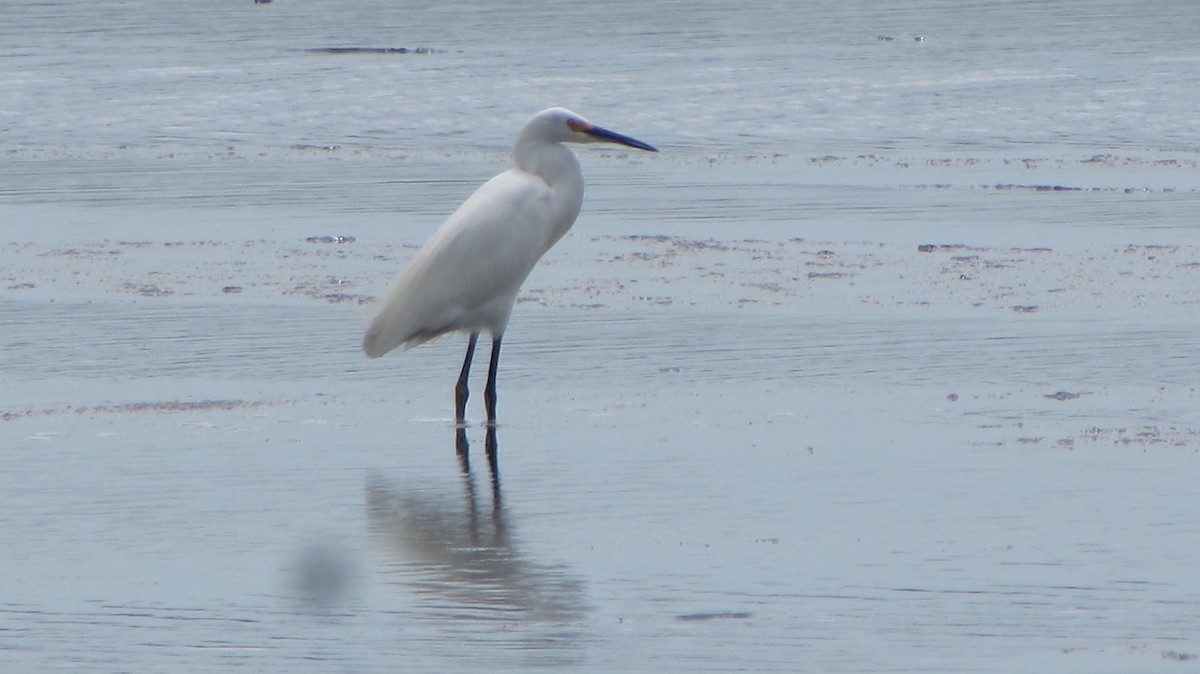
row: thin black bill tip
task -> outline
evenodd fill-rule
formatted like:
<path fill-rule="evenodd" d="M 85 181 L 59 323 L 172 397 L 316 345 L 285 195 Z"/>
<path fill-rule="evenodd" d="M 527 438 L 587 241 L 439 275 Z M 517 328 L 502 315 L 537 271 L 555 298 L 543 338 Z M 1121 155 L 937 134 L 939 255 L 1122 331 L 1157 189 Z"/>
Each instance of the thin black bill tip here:
<path fill-rule="evenodd" d="M 657 148 L 636 139 L 599 127 L 594 126 L 586 131 L 587 134 L 601 141 L 610 142 L 652 152 L 658 152 Z"/>

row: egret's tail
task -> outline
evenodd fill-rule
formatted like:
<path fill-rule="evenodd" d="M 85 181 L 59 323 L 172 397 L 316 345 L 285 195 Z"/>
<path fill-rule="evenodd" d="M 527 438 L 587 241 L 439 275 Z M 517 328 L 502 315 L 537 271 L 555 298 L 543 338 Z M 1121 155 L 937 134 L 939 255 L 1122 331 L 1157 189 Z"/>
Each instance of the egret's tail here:
<path fill-rule="evenodd" d="M 404 340 L 396 340 L 394 336 L 396 331 L 387 331 L 387 322 L 382 315 L 376 317 L 363 337 L 362 349 L 368 358 L 379 358 L 400 345 Z"/>

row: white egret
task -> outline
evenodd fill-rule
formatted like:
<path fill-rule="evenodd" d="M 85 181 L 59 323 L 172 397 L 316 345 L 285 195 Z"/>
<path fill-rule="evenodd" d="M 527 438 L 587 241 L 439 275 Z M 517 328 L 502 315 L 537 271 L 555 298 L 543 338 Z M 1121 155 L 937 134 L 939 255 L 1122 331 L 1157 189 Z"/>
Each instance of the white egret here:
<path fill-rule="evenodd" d="M 383 299 L 362 343 L 367 357 L 378 358 L 399 346 L 412 347 L 451 332 L 469 332 L 466 354 L 456 388 L 456 422 L 463 425 L 468 394 L 468 377 L 479 333 L 487 329 L 493 340 L 484 401 L 490 426 L 495 426 L 496 378 L 501 341 L 520 287 L 542 255 L 571 228 L 581 208 L 584 189 L 582 173 L 575 155 L 561 143 L 614 143 L 652 152 L 658 151 L 651 145 L 597 126 L 567 109 L 551 108 L 535 114 L 519 132 L 512 151 L 513 168 L 493 178 L 478 189 L 435 231 Z"/>

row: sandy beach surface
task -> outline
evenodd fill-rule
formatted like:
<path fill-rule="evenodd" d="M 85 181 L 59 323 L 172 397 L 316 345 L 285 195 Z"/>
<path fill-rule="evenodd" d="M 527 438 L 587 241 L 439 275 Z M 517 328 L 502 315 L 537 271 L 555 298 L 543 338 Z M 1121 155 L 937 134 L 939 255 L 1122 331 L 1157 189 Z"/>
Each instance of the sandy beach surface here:
<path fill-rule="evenodd" d="M 8 468 L 4 490 L 7 661 L 17 668 L 45 665 L 195 671 L 217 668 L 374 670 L 384 662 L 434 669 L 739 670 L 882 671 L 1175 671 L 1200 656 L 1187 626 L 1200 619 L 1194 558 L 1198 430 L 1196 288 L 1200 286 L 1200 247 L 1181 243 L 973 245 L 934 229 L 881 240 L 588 232 L 586 222 L 546 258 L 525 288 L 507 337 L 501 377 L 498 473 L 486 463 L 480 403 L 472 401 L 469 464 L 456 459 L 451 397 L 463 340 L 450 338 L 373 362 L 357 346 L 370 306 L 417 242 L 375 243 L 371 222 L 291 237 L 243 233 L 235 218 L 197 238 L 153 236 L 116 217 L 99 227 L 115 237 L 70 236 L 51 227 L 1 246 L 6 385 L 0 410 Z"/>
<path fill-rule="evenodd" d="M 1200 670 L 1200 393 L 1200 154 L 1200 40 L 1183 2 L 1161 7 L 1109 0 L 871 3 L 462 2 L 422 5 L 387 0 L 226 3 L 67 0 L 8 4 L 0 12 L 0 654 L 0 672 L 984 672 L 1173 673 Z M 660 148 L 656 155 L 594 145 L 576 148 L 588 187 L 579 222 L 528 277 L 505 337 L 499 380 L 499 425 L 490 439 L 477 395 L 461 438 L 453 424 L 453 390 L 466 342 L 459 335 L 369 361 L 359 349 L 372 304 L 437 225 L 481 183 L 505 168 L 512 137 L 533 112 L 557 104 Z"/>

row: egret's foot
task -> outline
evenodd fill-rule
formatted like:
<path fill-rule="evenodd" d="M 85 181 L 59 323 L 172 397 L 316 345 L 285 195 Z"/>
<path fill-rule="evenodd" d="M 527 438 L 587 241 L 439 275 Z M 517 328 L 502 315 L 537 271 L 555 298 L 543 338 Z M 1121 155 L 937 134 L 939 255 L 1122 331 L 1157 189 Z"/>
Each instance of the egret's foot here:
<path fill-rule="evenodd" d="M 485 391 L 485 404 L 487 415 L 487 425 L 489 428 L 493 428 L 497 425 L 496 404 L 496 397 L 494 392 L 489 392 Z"/>
<path fill-rule="evenodd" d="M 455 404 L 456 402 L 456 425 L 460 427 L 466 425 L 465 417 L 466 405 L 468 397 L 468 393 L 465 386 L 459 385 L 456 389 Z"/>

